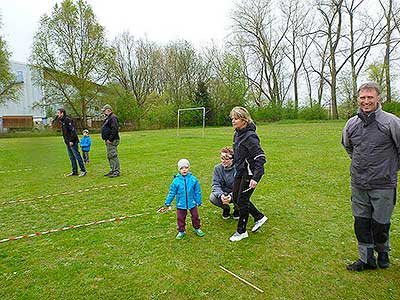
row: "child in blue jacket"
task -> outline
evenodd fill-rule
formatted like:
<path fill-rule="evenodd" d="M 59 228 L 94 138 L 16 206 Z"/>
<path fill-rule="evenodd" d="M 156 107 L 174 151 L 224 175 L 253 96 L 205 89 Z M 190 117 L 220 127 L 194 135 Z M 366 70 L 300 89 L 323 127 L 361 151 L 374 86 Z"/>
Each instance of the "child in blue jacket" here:
<path fill-rule="evenodd" d="M 202 205 L 202 197 L 200 185 L 196 177 L 189 172 L 190 164 L 187 159 L 182 159 L 178 161 L 178 167 L 179 173 L 175 175 L 170 187 L 168 195 L 165 201 L 165 205 L 170 209 L 171 203 L 176 196 L 177 225 L 178 233 L 175 239 L 182 239 L 185 235 L 185 225 L 187 210 L 190 210 L 191 214 L 191 221 L 197 235 L 201 237 L 204 236 L 204 232 L 200 228 L 200 220 L 197 206 Z"/>
<path fill-rule="evenodd" d="M 91 145 L 91 139 L 89 135 L 89 131 L 86 129 L 84 129 L 83 132 L 83 136 L 80 142 L 80 144 L 82 152 L 83 159 L 85 164 L 89 163 L 89 153 Z"/>

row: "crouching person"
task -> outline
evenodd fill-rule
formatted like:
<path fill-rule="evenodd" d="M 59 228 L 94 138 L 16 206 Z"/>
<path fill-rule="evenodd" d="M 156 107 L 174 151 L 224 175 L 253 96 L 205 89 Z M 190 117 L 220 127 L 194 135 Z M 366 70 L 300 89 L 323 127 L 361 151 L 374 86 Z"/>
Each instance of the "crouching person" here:
<path fill-rule="evenodd" d="M 221 150 L 220 156 L 221 162 L 214 167 L 212 178 L 212 191 L 210 195 L 210 202 L 215 205 L 223 209 L 222 216 L 223 219 L 229 219 L 231 215 L 230 214 L 230 203 L 233 203 L 232 194 L 234 179 L 233 153 L 233 149 L 229 147 L 226 147 Z M 234 209 L 233 214 L 233 219 L 239 219 L 239 211 L 236 209 Z"/>

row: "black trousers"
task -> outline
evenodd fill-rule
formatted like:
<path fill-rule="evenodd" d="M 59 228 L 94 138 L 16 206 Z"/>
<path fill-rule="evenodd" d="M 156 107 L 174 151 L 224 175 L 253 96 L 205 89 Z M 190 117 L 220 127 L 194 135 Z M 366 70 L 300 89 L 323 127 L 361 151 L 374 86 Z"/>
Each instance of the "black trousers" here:
<path fill-rule="evenodd" d="M 237 233 L 243 233 L 246 231 L 247 221 L 248 223 L 249 213 L 253 217 L 256 222 L 264 216 L 255 206 L 250 200 L 250 198 L 255 189 L 249 189 L 249 184 L 251 178 L 247 176 L 241 177 L 236 177 L 234 181 L 233 190 L 233 201 L 236 206 L 239 210 L 239 219 L 237 227 Z"/>

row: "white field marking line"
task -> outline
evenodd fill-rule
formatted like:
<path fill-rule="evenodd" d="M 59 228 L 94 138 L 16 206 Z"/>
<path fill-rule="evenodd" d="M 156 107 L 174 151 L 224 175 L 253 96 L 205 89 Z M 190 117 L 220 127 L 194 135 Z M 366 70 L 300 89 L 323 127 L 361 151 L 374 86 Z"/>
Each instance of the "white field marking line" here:
<path fill-rule="evenodd" d="M 26 171 L 32 171 L 32 169 L 30 168 L 23 168 L 25 169 L 10 170 L 0 170 L 0 173 L 12 173 Z"/>
<path fill-rule="evenodd" d="M 83 224 L 67 226 L 56 229 L 53 229 L 45 231 L 22 235 L 14 237 L 5 238 L 0 240 L 0 244 L 9 241 L 14 241 L 20 239 L 26 239 L 32 237 L 39 236 L 47 234 L 52 233 L 69 230 L 70 229 L 76 229 L 81 227 L 85 227 L 106 223 L 117 221 L 117 222 L 122 220 L 125 219 L 137 217 L 150 214 L 149 212 L 146 212 L 142 213 L 131 215 L 122 216 L 109 219 L 91 222 Z"/>
<path fill-rule="evenodd" d="M 110 188 L 121 187 L 125 187 L 129 184 L 125 184 L 107 185 L 109 186 L 92 187 L 78 190 L 74 192 L 72 191 L 67 191 L 54 194 L 50 194 L 48 195 L 35 197 L 15 200 L 5 201 L 0 204 L 4 205 L 18 203 L 26 202 L 43 199 L 46 198 L 54 197 L 62 195 L 74 195 L 75 193 L 79 193 L 93 191 L 105 189 Z"/>
<path fill-rule="evenodd" d="M 252 287 L 258 291 L 262 293 L 264 293 L 264 291 L 256 286 L 254 285 L 242 278 L 220 265 L 220 268 L 229 274 L 240 280 L 246 284 Z"/>

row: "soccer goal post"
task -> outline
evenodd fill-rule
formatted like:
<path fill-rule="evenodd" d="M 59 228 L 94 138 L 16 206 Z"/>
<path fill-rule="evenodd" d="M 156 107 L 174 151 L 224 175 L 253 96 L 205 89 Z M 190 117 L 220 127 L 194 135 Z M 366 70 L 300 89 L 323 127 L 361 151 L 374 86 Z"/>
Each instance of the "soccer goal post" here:
<path fill-rule="evenodd" d="M 179 137 L 180 129 L 180 118 L 181 112 L 185 111 L 196 110 L 202 110 L 202 136 L 204 139 L 205 135 L 205 107 L 196 107 L 194 108 L 190 108 L 178 109 L 177 124 L 177 137 Z"/>

